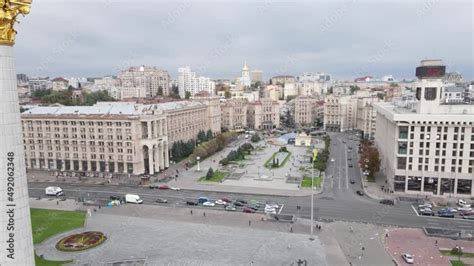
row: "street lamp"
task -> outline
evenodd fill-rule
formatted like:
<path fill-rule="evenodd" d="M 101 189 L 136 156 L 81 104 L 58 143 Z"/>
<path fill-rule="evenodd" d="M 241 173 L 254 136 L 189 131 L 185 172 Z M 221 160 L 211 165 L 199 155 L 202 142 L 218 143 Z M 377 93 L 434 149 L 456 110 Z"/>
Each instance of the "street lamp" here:
<path fill-rule="evenodd" d="M 197 170 L 199 173 L 200 169 L 200 157 L 198 156 L 196 157 L 197 163 Z"/>

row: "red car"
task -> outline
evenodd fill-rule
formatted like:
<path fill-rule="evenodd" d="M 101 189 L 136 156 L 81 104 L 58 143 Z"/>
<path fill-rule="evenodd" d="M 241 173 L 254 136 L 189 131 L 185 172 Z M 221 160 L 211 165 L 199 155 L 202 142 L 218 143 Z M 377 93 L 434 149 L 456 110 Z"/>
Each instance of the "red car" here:
<path fill-rule="evenodd" d="M 160 189 L 164 189 L 162 190 L 166 189 L 170 189 L 170 187 L 166 185 L 161 185 L 157 188 Z"/>
<path fill-rule="evenodd" d="M 246 213 L 253 213 L 257 212 L 253 209 L 246 207 L 244 209 L 243 207 L 243 212 Z"/>
<path fill-rule="evenodd" d="M 229 203 L 231 202 L 231 200 L 227 198 L 222 198 L 221 200 L 226 202 Z"/>
<path fill-rule="evenodd" d="M 474 211 L 461 211 L 460 214 L 462 216 L 474 216 Z"/>

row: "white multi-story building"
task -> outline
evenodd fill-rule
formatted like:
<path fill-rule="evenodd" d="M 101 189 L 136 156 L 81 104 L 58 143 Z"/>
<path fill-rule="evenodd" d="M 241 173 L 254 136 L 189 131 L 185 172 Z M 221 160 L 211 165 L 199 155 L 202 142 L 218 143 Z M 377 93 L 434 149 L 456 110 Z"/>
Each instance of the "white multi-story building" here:
<path fill-rule="evenodd" d="M 128 69 L 121 72 L 118 76 L 119 81 L 121 86 L 126 87 L 142 87 L 146 88 L 147 96 L 151 97 L 160 96 L 161 92 L 163 96 L 169 95 L 170 91 L 170 77 L 168 71 L 159 69 L 155 67 L 139 66 L 141 67 L 131 67 Z"/>
<path fill-rule="evenodd" d="M 271 99 L 261 99 L 261 100 L 248 103 L 247 108 L 247 127 L 253 129 L 257 130 L 272 129 L 280 127 L 280 106 L 278 102 Z"/>
<path fill-rule="evenodd" d="M 338 96 L 330 95 L 325 98 L 324 111 L 324 127 L 326 131 L 337 132 L 341 132 L 354 129 L 356 128 L 356 116 L 357 102 L 350 96 Z"/>
<path fill-rule="evenodd" d="M 377 103 L 375 107 L 377 112 L 375 142 L 381 156 L 381 168 L 387 178 L 388 185 L 393 191 L 431 195 L 446 195 L 474 197 L 474 105 L 464 104 L 447 104 L 441 102 L 441 96 L 445 69 L 440 60 L 423 60 L 416 72 L 419 79 L 415 85 L 416 89 L 416 100 L 411 102 Z"/>
<path fill-rule="evenodd" d="M 215 82 L 210 80 L 210 78 L 206 77 L 197 77 L 195 72 L 191 71 L 190 67 L 183 67 L 178 69 L 178 84 L 179 94 L 181 98 L 185 98 L 186 92 L 190 92 L 192 97 L 193 96 L 198 93 L 203 91 L 209 93 L 209 95 L 215 95 Z"/>
<path fill-rule="evenodd" d="M 52 85 L 51 81 L 50 81 L 49 77 L 43 78 L 38 77 L 34 78 L 30 78 L 28 81 L 28 86 L 30 93 L 31 93 L 38 90 L 44 90 L 51 89 Z"/>
<path fill-rule="evenodd" d="M 54 91 L 58 91 L 67 90 L 68 88 L 69 81 L 61 77 L 59 77 L 52 80 L 51 79 L 52 85 L 52 90 Z"/>
<path fill-rule="evenodd" d="M 250 87 L 251 83 L 250 71 L 248 67 L 246 61 L 242 70 L 242 73 L 240 81 L 241 81 L 241 86 L 244 87 Z"/>
<path fill-rule="evenodd" d="M 136 98 L 143 98 L 147 97 L 146 88 L 142 87 L 129 87 L 113 86 L 115 87 L 110 87 L 107 89 L 108 95 L 117 100 L 122 100 Z"/>
<path fill-rule="evenodd" d="M 105 77 L 97 79 L 94 80 L 94 85 L 91 87 L 93 91 L 108 90 L 113 87 L 119 86 L 120 80 L 117 79 L 113 77 L 108 76 L 106 77 Z"/>
<path fill-rule="evenodd" d="M 68 171 L 124 173 L 139 174 L 152 174 L 168 167 L 169 163 L 166 115 L 157 105 L 147 105 L 113 102 L 115 103 L 99 103 L 93 106 L 36 107 L 22 113 L 23 141 L 25 148 L 26 166 L 30 169 L 38 169 Z"/>

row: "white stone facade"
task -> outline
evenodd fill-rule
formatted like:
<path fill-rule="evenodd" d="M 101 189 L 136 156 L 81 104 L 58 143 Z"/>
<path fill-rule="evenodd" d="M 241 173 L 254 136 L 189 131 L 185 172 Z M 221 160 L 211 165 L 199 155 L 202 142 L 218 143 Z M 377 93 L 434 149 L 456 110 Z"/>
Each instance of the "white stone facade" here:
<path fill-rule="evenodd" d="M 152 67 L 141 66 L 139 67 L 131 67 L 128 69 L 123 71 L 117 76 L 120 81 L 120 85 L 124 87 L 142 87 L 146 88 L 147 96 L 154 97 L 159 95 L 160 89 L 163 91 L 163 95 L 169 95 L 170 91 L 170 77 L 168 71 L 159 69 Z"/>
<path fill-rule="evenodd" d="M 14 60 L 13 47 L 4 45 L 0 45 L 0 88 L 1 92 L 0 103 L 0 176 L 1 183 L 0 188 L 0 255 L 0 265 L 35 265 L 34 252 L 31 225 L 26 171 L 24 150 L 22 145 L 21 124 L 18 101 L 16 73 Z"/>
<path fill-rule="evenodd" d="M 178 84 L 179 94 L 181 98 L 185 98 L 186 92 L 190 92 L 192 97 L 193 96 L 198 93 L 202 92 L 206 92 L 210 95 L 215 95 L 215 82 L 210 80 L 210 78 L 206 77 L 198 77 L 195 72 L 191 71 L 190 67 L 183 67 L 178 69 Z"/>

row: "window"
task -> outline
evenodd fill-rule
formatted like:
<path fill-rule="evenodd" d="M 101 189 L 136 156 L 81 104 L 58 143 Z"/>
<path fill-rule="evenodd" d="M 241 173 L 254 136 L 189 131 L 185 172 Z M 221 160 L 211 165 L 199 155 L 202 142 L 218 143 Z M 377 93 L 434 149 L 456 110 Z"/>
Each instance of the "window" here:
<path fill-rule="evenodd" d="M 407 139 L 408 135 L 408 127 L 406 126 L 400 126 L 399 129 L 399 139 Z"/>
<path fill-rule="evenodd" d="M 421 94 L 422 88 L 421 87 L 417 87 L 416 90 L 416 98 L 417 100 L 421 100 Z"/>
<path fill-rule="evenodd" d="M 397 169 L 406 169 L 406 157 L 397 157 Z"/>
<path fill-rule="evenodd" d="M 426 87 L 425 90 L 425 96 L 424 94 L 425 100 L 430 101 L 432 101 L 436 99 L 436 94 L 437 88 L 435 87 Z"/>

